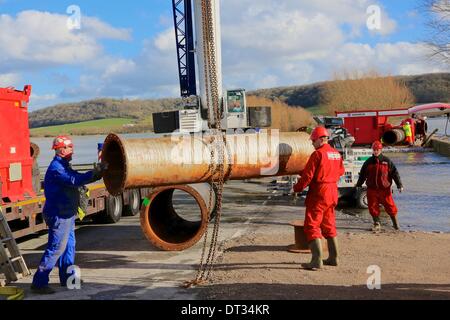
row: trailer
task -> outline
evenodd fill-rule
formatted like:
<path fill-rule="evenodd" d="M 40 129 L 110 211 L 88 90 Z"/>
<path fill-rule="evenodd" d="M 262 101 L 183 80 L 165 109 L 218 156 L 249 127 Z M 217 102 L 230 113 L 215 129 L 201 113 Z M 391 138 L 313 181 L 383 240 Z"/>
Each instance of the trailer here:
<path fill-rule="evenodd" d="M 354 111 L 336 112 L 336 117 L 342 118 L 344 121 L 343 128 L 344 126 L 355 139 L 354 145 L 371 145 L 376 140 L 380 140 L 385 132 L 392 129 L 392 127 L 388 122 L 388 117 L 403 116 L 409 116 L 408 109 L 398 109 L 394 110 L 370 110 Z"/>
<path fill-rule="evenodd" d="M 28 105 L 32 87 L 28 84 L 22 91 L 11 88 L 0 88 L 0 205 L 4 216 L 7 221 L 15 239 L 45 230 L 47 227 L 44 220 L 42 212 L 45 202 L 45 198 L 42 186 L 43 171 L 38 166 L 39 147 L 29 141 Z M 113 196 L 108 193 L 103 183 L 95 183 L 87 185 L 89 192 L 89 201 L 86 216 L 90 217 L 95 223 L 117 223 L 123 215 L 135 216 L 140 212 L 141 200 L 150 193 L 150 189 L 144 188 L 126 190 L 117 196 Z M 74 169 L 82 172 L 92 169 L 94 165 L 73 165 Z"/>

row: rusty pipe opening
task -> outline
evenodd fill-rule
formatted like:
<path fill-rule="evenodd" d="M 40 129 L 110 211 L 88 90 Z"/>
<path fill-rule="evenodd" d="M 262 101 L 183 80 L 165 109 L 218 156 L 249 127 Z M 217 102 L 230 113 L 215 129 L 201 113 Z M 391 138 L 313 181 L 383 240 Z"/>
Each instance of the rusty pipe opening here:
<path fill-rule="evenodd" d="M 124 183 L 126 179 L 127 172 L 126 159 L 126 155 L 124 151 L 123 146 L 118 136 L 113 134 L 109 134 L 104 143 L 102 153 L 102 162 L 107 163 L 108 167 L 103 177 L 104 183 L 108 185 L 108 189 L 109 193 L 116 196 L 120 194 L 123 190 L 125 186 Z"/>
<path fill-rule="evenodd" d="M 40 149 L 38 145 L 32 142 L 30 144 L 30 155 L 34 160 L 37 159 L 40 153 Z"/>
<path fill-rule="evenodd" d="M 188 248 L 196 244 L 201 238 L 205 232 L 208 225 L 208 204 L 204 196 L 192 186 L 186 185 L 181 185 L 177 186 L 169 186 L 153 189 L 148 198 L 148 204 L 142 208 L 140 219 L 142 228 L 148 240 L 155 246 L 160 249 L 168 251 L 180 251 Z M 180 206 L 186 208 L 186 201 L 190 201 L 194 200 L 198 208 L 199 212 L 195 213 L 192 211 L 188 214 L 180 214 Z M 175 192 L 177 200 L 173 197 Z M 175 199 L 179 205 L 174 204 Z"/>
<path fill-rule="evenodd" d="M 406 137 L 404 131 L 401 129 L 392 129 L 394 130 L 387 131 L 384 133 L 382 138 L 384 143 L 387 145 L 392 145 L 403 142 L 404 141 Z"/>

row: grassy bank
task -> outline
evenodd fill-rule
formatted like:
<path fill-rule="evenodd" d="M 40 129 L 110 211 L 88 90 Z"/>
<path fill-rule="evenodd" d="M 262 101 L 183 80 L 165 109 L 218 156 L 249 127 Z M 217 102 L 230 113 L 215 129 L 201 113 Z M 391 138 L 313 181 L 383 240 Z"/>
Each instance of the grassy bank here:
<path fill-rule="evenodd" d="M 37 137 L 54 136 L 59 134 L 80 135 L 105 134 L 111 132 L 123 133 L 144 131 L 146 126 L 147 132 L 150 128 L 143 123 L 136 123 L 136 120 L 123 118 L 114 118 L 110 119 L 107 119 L 88 121 L 76 123 L 45 127 L 35 128 L 30 130 L 30 135 L 33 137 Z"/>

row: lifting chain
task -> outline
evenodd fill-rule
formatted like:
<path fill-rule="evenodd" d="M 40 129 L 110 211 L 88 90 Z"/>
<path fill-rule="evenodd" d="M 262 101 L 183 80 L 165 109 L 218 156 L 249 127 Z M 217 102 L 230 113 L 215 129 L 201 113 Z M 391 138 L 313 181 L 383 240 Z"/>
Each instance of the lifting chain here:
<path fill-rule="evenodd" d="M 208 124 L 211 129 L 212 142 L 210 145 L 210 161 L 209 170 L 211 175 L 208 210 L 208 222 L 212 208 L 212 200 L 214 189 L 216 187 L 216 213 L 214 221 L 214 225 L 207 257 L 205 262 L 208 233 L 208 226 L 205 231 L 200 263 L 195 280 L 184 283 L 184 287 L 188 288 L 202 283 L 208 280 L 213 269 L 217 246 L 222 208 L 222 201 L 223 187 L 225 180 L 225 159 L 226 137 L 222 130 L 221 124 L 222 114 L 221 110 L 218 84 L 216 58 L 213 12 L 211 0 L 201 0 L 202 14 L 203 49 L 206 90 L 206 105 L 208 112 Z M 213 112 L 211 113 L 211 102 Z M 231 164 L 230 158 L 228 163 Z"/>

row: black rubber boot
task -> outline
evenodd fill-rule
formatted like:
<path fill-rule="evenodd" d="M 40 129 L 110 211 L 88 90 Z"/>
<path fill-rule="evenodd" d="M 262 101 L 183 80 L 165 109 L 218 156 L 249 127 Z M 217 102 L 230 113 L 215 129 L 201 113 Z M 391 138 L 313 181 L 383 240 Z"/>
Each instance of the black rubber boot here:
<path fill-rule="evenodd" d="M 48 295 L 56 293 L 56 291 L 50 287 L 48 286 L 43 287 L 39 288 L 34 286 L 35 285 L 31 285 L 31 292 L 37 294 L 44 295 Z"/>
<path fill-rule="evenodd" d="M 329 254 L 329 258 L 323 261 L 324 266 L 325 265 L 332 266 L 338 266 L 338 244 L 337 237 L 333 237 L 335 238 L 331 238 L 327 239 L 327 242 Z"/>
<path fill-rule="evenodd" d="M 316 239 L 310 242 L 309 243 L 309 247 L 312 253 L 312 257 L 310 263 L 301 264 L 303 268 L 309 270 L 313 270 L 315 271 L 320 269 L 323 267 L 322 254 L 322 246 L 321 241 L 320 239 Z"/>
<path fill-rule="evenodd" d="M 381 230 L 381 223 L 379 217 L 372 217 L 373 219 L 373 226 L 371 230 L 374 232 L 380 232 Z"/>
<path fill-rule="evenodd" d="M 400 229 L 398 221 L 397 216 L 390 216 L 391 220 L 393 224 L 393 228 L 396 230 L 400 230 Z"/>

